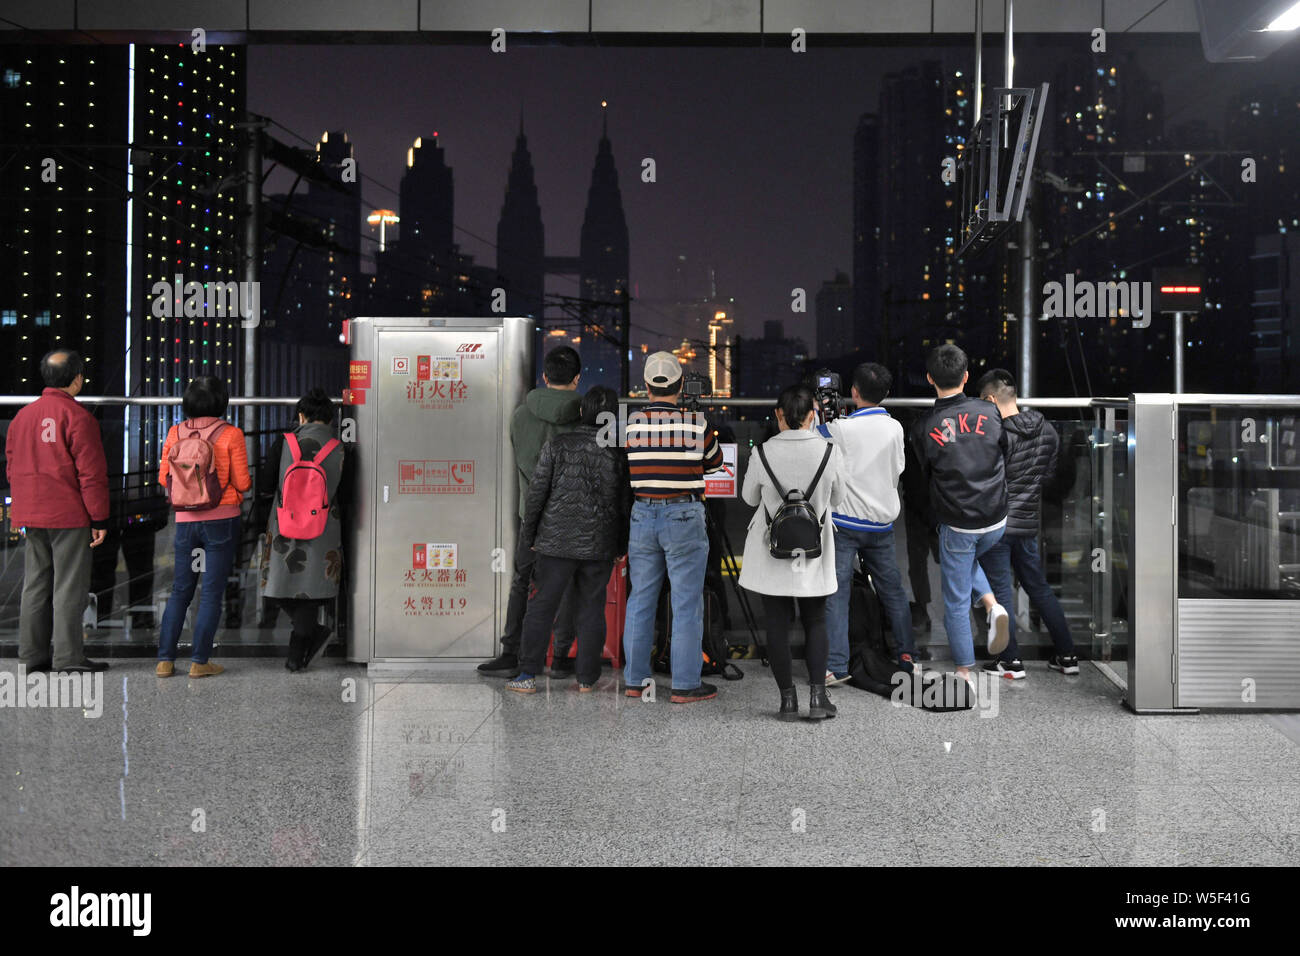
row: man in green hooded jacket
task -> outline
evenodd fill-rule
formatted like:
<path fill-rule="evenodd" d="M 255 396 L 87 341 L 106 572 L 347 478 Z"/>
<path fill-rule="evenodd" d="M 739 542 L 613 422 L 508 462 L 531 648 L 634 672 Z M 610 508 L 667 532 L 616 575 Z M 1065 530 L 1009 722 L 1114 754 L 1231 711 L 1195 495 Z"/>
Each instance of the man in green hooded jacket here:
<path fill-rule="evenodd" d="M 545 356 L 543 367 L 544 387 L 532 389 L 512 416 L 510 431 L 519 478 L 518 517 L 522 520 L 527 490 L 543 447 L 555 435 L 574 430 L 580 422 L 580 396 L 577 389 L 582 364 L 577 351 L 567 346 L 559 346 Z M 505 631 L 498 656 L 479 665 L 478 671 L 486 676 L 512 678 L 519 672 L 518 651 L 535 555 L 529 550 L 515 555 L 514 573 L 508 600 Z M 553 669 L 564 671 L 574 632 L 570 599 L 567 593 L 557 615 L 556 642 Z"/>

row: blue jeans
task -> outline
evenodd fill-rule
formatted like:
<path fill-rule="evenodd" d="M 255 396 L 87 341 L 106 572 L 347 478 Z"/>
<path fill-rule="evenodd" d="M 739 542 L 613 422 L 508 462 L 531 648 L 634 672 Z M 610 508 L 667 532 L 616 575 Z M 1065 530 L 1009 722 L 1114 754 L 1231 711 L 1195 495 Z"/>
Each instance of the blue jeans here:
<path fill-rule="evenodd" d="M 987 580 L 986 591 L 978 592 L 978 583 L 972 598 L 977 601 L 985 593 L 992 592 L 996 601 L 1007 610 L 1009 638 L 1006 648 L 998 655 L 998 659 L 1007 662 L 1019 659 L 1019 651 L 1016 636 L 1016 625 L 1014 609 L 1014 587 L 1008 539 L 1005 533 L 1002 538 L 979 557 L 979 565 Z"/>
<path fill-rule="evenodd" d="M 233 565 L 239 539 L 240 518 L 175 523 L 175 564 L 173 588 L 161 622 L 158 659 L 174 662 L 186 613 L 202 576 L 202 591 L 193 627 L 192 662 L 203 664 L 208 661 L 220 619 L 226 583 Z M 202 549 L 202 572 L 194 570 L 199 557 L 194 554 L 195 549 Z"/>
<path fill-rule="evenodd" d="M 978 560 L 1000 541 L 1003 535 L 1003 528 L 979 534 L 959 532 L 946 525 L 939 525 L 939 551 L 944 608 L 944 624 L 955 665 L 959 667 L 972 667 L 975 663 L 973 638 L 970 623 L 971 595 L 979 596 L 992 590 Z"/>
<path fill-rule="evenodd" d="M 626 654 L 625 681 L 630 686 L 640 687 L 642 680 L 652 676 L 651 659 L 656 611 L 665 574 L 671 586 L 672 625 L 671 646 L 672 690 L 691 690 L 700 686 L 702 669 L 703 589 L 709 548 L 702 502 L 694 501 L 672 501 L 661 504 L 637 499 L 631 511 L 628 553 L 631 591 L 628 599 L 624 637 Z"/>
<path fill-rule="evenodd" d="M 834 530 L 837 591 L 827 598 L 828 646 L 827 668 L 839 677 L 847 674 L 849 654 L 849 616 L 854 554 L 859 555 L 864 569 L 870 576 L 884 611 L 888 615 L 898 654 L 915 654 L 910 607 L 895 556 L 894 531 L 871 531 L 847 529 L 836 526 Z"/>
<path fill-rule="evenodd" d="M 998 601 L 1011 610 L 1009 602 L 1012 591 L 1011 574 L 1012 570 L 1029 597 L 1031 603 L 1038 611 L 1051 637 L 1058 656 L 1074 656 L 1075 648 L 1066 618 L 1058 600 L 1048 583 L 1043 569 L 1036 536 L 1005 535 L 981 560 Z M 1015 639 L 1014 620 L 1012 615 L 1011 626 L 1011 641 L 1000 659 L 1008 661 L 1019 657 Z M 996 577 L 1004 577 L 1005 583 L 1000 585 Z M 1009 597 L 1004 599 L 1000 586 Z"/>

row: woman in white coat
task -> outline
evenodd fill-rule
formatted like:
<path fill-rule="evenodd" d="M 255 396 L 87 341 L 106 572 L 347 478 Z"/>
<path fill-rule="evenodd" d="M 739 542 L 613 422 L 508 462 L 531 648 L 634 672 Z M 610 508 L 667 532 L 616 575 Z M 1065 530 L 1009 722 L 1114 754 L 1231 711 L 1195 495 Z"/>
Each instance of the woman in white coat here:
<path fill-rule="evenodd" d="M 779 397 L 775 414 L 780 431 L 761 446 L 769 468 L 765 468 L 756 448 L 750 456 L 741 495 L 748 504 L 758 506 L 748 528 L 739 584 L 762 597 L 766 614 L 768 658 L 781 693 L 779 719 L 796 720 L 800 716 L 788 636 L 797 605 L 806 636 L 805 655 L 810 680 L 809 719 L 834 717 L 837 709 L 830 703 L 825 686 L 827 639 L 825 607 L 827 596 L 836 591 L 835 551 L 830 511 L 841 506 L 845 487 L 840 477 L 840 452 L 813 430 L 815 395 L 806 385 L 787 387 Z M 789 560 L 772 556 L 769 545 L 768 525 L 783 503 L 776 484 L 786 491 L 808 492 L 830 445 L 830 455 L 808 501 L 821 523 L 821 554 L 814 558 L 801 554 Z"/>

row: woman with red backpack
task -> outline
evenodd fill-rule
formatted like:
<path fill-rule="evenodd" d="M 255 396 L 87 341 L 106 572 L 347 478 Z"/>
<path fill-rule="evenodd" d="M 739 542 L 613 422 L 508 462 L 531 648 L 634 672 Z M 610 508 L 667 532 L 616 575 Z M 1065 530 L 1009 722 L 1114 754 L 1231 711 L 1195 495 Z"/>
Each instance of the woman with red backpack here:
<path fill-rule="evenodd" d="M 191 678 L 215 676 L 225 669 L 209 660 L 221 613 L 225 587 L 238 550 L 242 499 L 253 483 L 248 470 L 244 433 L 224 419 L 230 401 L 225 383 L 214 376 L 201 376 L 193 380 L 185 391 L 181 407 L 186 419 L 170 428 L 162 450 L 159 480 L 175 513 L 175 560 L 173 588 L 162 619 L 156 673 L 160 677 L 171 677 L 184 619 L 201 579 L 202 591 L 193 628 Z"/>
<path fill-rule="evenodd" d="M 263 551 L 264 596 L 286 610 L 293 621 L 285 667 L 293 673 L 306 667 L 324 647 L 332 630 L 318 621 L 320 608 L 337 598 L 342 569 L 342 527 L 338 502 L 343 499 L 339 489 L 344 479 L 345 450 L 334 436 L 334 405 L 329 395 L 318 386 L 300 399 L 296 407 L 296 427 L 275 442 L 259 474 L 259 490 L 274 494 L 268 528 L 268 545 Z"/>

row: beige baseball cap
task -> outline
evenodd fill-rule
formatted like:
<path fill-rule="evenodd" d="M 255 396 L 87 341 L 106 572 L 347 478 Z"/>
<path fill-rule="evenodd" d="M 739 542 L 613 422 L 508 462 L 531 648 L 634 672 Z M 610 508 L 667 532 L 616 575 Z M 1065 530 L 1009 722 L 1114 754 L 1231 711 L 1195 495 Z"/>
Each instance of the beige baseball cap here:
<path fill-rule="evenodd" d="M 682 376 L 682 370 L 681 365 L 676 356 L 667 351 L 660 351 L 650 355 L 646 360 L 644 371 L 644 379 L 647 384 L 659 387 L 669 386 L 677 382 Z"/>

